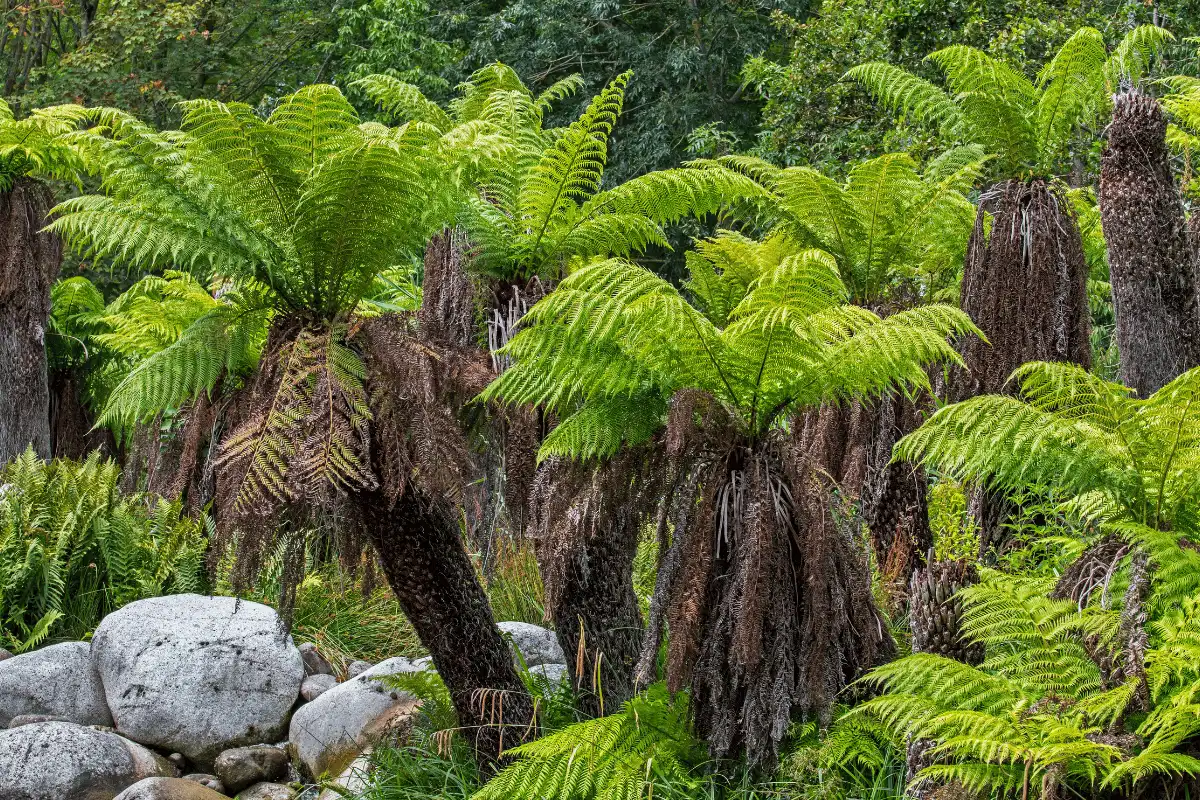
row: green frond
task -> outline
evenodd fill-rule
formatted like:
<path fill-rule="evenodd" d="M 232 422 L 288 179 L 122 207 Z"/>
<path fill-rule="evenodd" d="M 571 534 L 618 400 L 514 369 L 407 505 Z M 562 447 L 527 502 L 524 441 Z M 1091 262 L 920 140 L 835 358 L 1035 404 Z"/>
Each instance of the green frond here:
<path fill-rule="evenodd" d="M 875 62 L 854 67 L 846 73 L 846 77 L 859 82 L 887 110 L 893 113 L 933 127 L 950 141 L 961 141 L 966 133 L 966 120 L 960 109 L 946 92 L 930 82 L 898 67 L 883 62 Z"/>
<path fill-rule="evenodd" d="M 360 89 L 394 121 L 399 123 L 415 120 L 421 121 L 431 125 L 442 131 L 448 130 L 453 124 L 451 117 L 437 104 L 427 99 L 418 87 L 388 75 L 374 74 L 355 81 L 354 86 Z"/>

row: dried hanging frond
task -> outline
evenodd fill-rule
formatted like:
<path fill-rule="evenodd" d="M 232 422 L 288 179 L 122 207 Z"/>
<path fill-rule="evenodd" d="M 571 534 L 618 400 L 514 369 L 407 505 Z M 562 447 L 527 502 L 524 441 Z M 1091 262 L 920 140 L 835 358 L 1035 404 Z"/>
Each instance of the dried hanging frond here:
<path fill-rule="evenodd" d="M 795 429 L 802 452 L 806 453 L 812 467 L 827 475 L 851 496 L 858 496 L 867 474 L 868 449 L 872 431 L 872 411 L 857 400 L 847 404 L 826 404 L 802 414 Z"/>
<path fill-rule="evenodd" d="M 1012 371 L 1029 361 L 1066 361 L 1090 367 L 1090 319 L 1086 290 L 1088 272 L 1079 229 L 1072 206 L 1058 187 L 1041 180 L 1004 182 L 982 198 L 969 244 L 962 285 L 962 306 L 989 341 L 969 336 L 960 347 L 968 369 L 954 369 L 950 389 L 952 401 L 1002 391 Z"/>
<path fill-rule="evenodd" d="M 861 514 L 870 532 L 876 563 L 884 566 L 884 573 L 894 580 L 901 596 L 907 589 L 910 576 L 924 561 L 925 555 L 933 546 L 927 511 L 927 478 L 923 468 L 908 462 L 891 460 L 895 442 L 920 425 L 920 413 L 916 403 L 908 397 L 895 392 L 884 396 L 866 410 L 873 422 L 866 462 L 866 475 L 861 492 Z"/>
<path fill-rule="evenodd" d="M 477 290 L 475 282 L 467 271 L 465 262 L 468 245 L 463 234 L 453 229 L 445 229 L 429 241 L 425 251 L 421 306 L 417 313 L 418 323 L 424 337 L 445 347 L 468 348 L 476 346 L 478 337 L 476 321 L 477 305 Z"/>
<path fill-rule="evenodd" d="M 1111 534 L 1105 536 L 1090 546 L 1077 558 L 1070 565 L 1059 578 L 1051 595 L 1055 599 L 1069 599 L 1076 603 L 1081 609 L 1087 605 L 1096 591 L 1101 591 L 1101 608 L 1111 608 L 1110 585 L 1120 566 L 1131 551 L 1131 546 L 1124 537 Z"/>
<path fill-rule="evenodd" d="M 384 493 L 393 500 L 403 494 L 409 481 L 415 479 L 422 489 L 434 495 L 460 495 L 467 476 L 475 472 L 470 449 L 452 409 L 459 406 L 459 398 L 470 398 L 486 385 L 491 375 L 478 349 L 439 348 L 415 335 L 405 315 L 387 314 L 365 321 L 355 336 L 363 348 L 378 445 L 375 460 Z"/>

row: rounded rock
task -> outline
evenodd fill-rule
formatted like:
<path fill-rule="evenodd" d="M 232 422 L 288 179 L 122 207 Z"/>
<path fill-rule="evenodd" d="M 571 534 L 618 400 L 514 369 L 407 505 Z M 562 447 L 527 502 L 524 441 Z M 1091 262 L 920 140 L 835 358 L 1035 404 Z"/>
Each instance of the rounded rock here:
<path fill-rule="evenodd" d="M 147 749 L 118 735 L 67 722 L 42 722 L 0 732 L 0 797 L 13 800 L 109 800 L 126 788 L 145 778 L 171 775 L 174 771 L 170 764 Z"/>
<path fill-rule="evenodd" d="M 346 669 L 347 679 L 352 679 L 372 668 L 372 663 L 360 660 L 356 660 L 349 663 Z"/>
<path fill-rule="evenodd" d="M 13 718 L 32 715 L 51 717 L 83 725 L 111 726 L 113 722 L 106 700 L 100 676 L 93 666 L 89 645 L 84 642 L 65 642 L 13 657 L 0 663 L 0 727 L 8 727 Z"/>
<path fill-rule="evenodd" d="M 304 663 L 306 676 L 323 674 L 334 675 L 334 669 L 328 660 L 317 650 L 316 645 L 310 642 L 304 642 L 298 648 Z"/>
<path fill-rule="evenodd" d="M 224 749 L 278 740 L 286 728 L 289 713 L 298 696 L 304 670 L 301 657 L 273 608 L 229 597 L 205 597 L 189 594 L 160 597 L 134 602 L 107 616 L 95 631 L 91 651 L 118 732 L 141 743 L 179 752 L 203 769 Z"/>
<path fill-rule="evenodd" d="M 160 778 L 147 778 L 131 786 L 118 795 L 114 800 L 228 800 L 226 795 L 190 778 Z"/>
<path fill-rule="evenodd" d="M 525 666 L 530 668 L 551 663 L 566 663 L 566 657 L 554 631 L 534 624 L 514 621 L 507 621 L 496 624 L 499 629 L 519 651 L 525 662 Z"/>
<path fill-rule="evenodd" d="M 338 683 L 337 679 L 333 675 L 323 674 L 311 675 L 305 679 L 301 686 L 300 694 L 305 702 L 311 702 L 325 692 L 335 687 Z"/>
<path fill-rule="evenodd" d="M 294 796 L 292 790 L 286 785 L 276 783 L 265 782 L 256 784 L 238 795 L 238 800 L 290 800 Z"/>
<path fill-rule="evenodd" d="M 214 769 L 229 794 L 235 794 L 254 784 L 283 777 L 287 772 L 288 758 L 286 751 L 272 745 L 255 745 L 223 751 L 215 760 Z"/>

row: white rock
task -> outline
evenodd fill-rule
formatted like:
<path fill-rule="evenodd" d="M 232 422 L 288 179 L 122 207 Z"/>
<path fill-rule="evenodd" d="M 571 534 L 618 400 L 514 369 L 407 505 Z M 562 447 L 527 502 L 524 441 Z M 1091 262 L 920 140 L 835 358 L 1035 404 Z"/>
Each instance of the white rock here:
<path fill-rule="evenodd" d="M 511 638 L 511 642 L 519 649 L 528 668 L 550 663 L 566 663 L 566 656 L 554 632 L 546 628 L 528 623 L 512 621 L 507 621 L 496 624 L 501 632 Z"/>
<path fill-rule="evenodd" d="M 569 680 L 567 664 L 553 663 L 535 666 L 529 669 L 529 673 L 539 679 L 545 682 L 551 690 L 557 689 L 559 685 Z"/>
<path fill-rule="evenodd" d="M 14 717 L 29 715 L 45 715 L 83 725 L 111 726 L 113 721 L 106 702 L 99 675 L 92 665 L 89 645 L 84 642 L 66 642 L 10 658 L 0 663 L 0 728 L 7 728 Z"/>
<path fill-rule="evenodd" d="M 138 742 L 180 752 L 200 766 L 206 766 L 223 750 L 249 744 L 277 741 L 285 730 L 290 710 L 297 698 L 304 671 L 302 659 L 290 636 L 282 632 L 277 612 L 264 605 L 226 597 L 205 597 L 189 594 L 155 598 L 134 602 L 107 616 L 94 633 L 91 656 L 100 676 L 117 731 Z"/>
<path fill-rule="evenodd" d="M 66 722 L 42 722 L 0 732 L 0 796 L 6 800 L 110 800 L 125 788 L 145 778 L 171 775 L 175 772 L 168 762 L 145 748 L 116 734 Z"/>
<path fill-rule="evenodd" d="M 405 729 L 410 723 L 419 701 L 410 694 L 387 687 L 377 679 L 385 675 L 419 671 L 424 669 L 406 658 L 398 657 L 383 661 L 360 675 L 336 686 L 297 710 L 290 721 L 289 738 L 293 754 L 313 778 L 340 775 L 356 757 L 391 732 Z"/>
<path fill-rule="evenodd" d="M 314 674 L 305 678 L 301 686 L 300 693 L 301 697 L 307 702 L 314 700 L 322 694 L 337 685 L 338 681 L 333 675 L 325 674 Z"/>
<path fill-rule="evenodd" d="M 144 779 L 124 790 L 114 800 L 228 800 L 226 795 L 197 781 L 187 778 L 165 778 L 160 777 Z"/>
<path fill-rule="evenodd" d="M 317 800 L 343 800 L 347 797 L 358 797 L 366 793 L 371 784 L 371 773 L 372 763 L 368 754 L 364 754 L 355 759 L 337 778 L 325 784 L 326 788 L 318 795 Z"/>

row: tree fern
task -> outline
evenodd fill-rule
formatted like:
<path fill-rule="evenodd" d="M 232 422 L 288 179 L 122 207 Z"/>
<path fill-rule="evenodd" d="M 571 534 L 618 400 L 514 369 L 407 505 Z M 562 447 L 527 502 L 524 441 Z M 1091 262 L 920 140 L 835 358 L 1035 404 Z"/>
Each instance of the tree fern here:
<path fill-rule="evenodd" d="M 974 144 L 996 157 L 995 166 L 1001 177 L 1051 176 L 1061 168 L 1068 143 L 1081 128 L 1094 127 L 1111 109 L 1111 96 L 1121 82 L 1143 80 L 1162 47 L 1174 37 L 1156 26 L 1141 26 L 1130 31 L 1110 53 L 1100 32 L 1090 27 L 1077 30 L 1032 81 L 1010 65 L 975 48 L 957 44 L 931 54 L 926 58 L 945 76 L 945 89 L 898 68 L 882 63 L 862 64 L 846 74 L 863 85 L 887 110 L 916 123 L 934 128 L 947 145 Z"/>
<path fill-rule="evenodd" d="M 4 100 L 0 100 L 0 191 L 9 191 L 17 179 L 27 175 L 37 178 L 55 178 L 76 181 L 81 165 L 77 152 L 65 142 L 63 136 L 79 127 L 85 117 L 85 109 L 76 105 L 61 105 L 35 110 L 27 117 L 17 120 L 11 108 Z"/>

